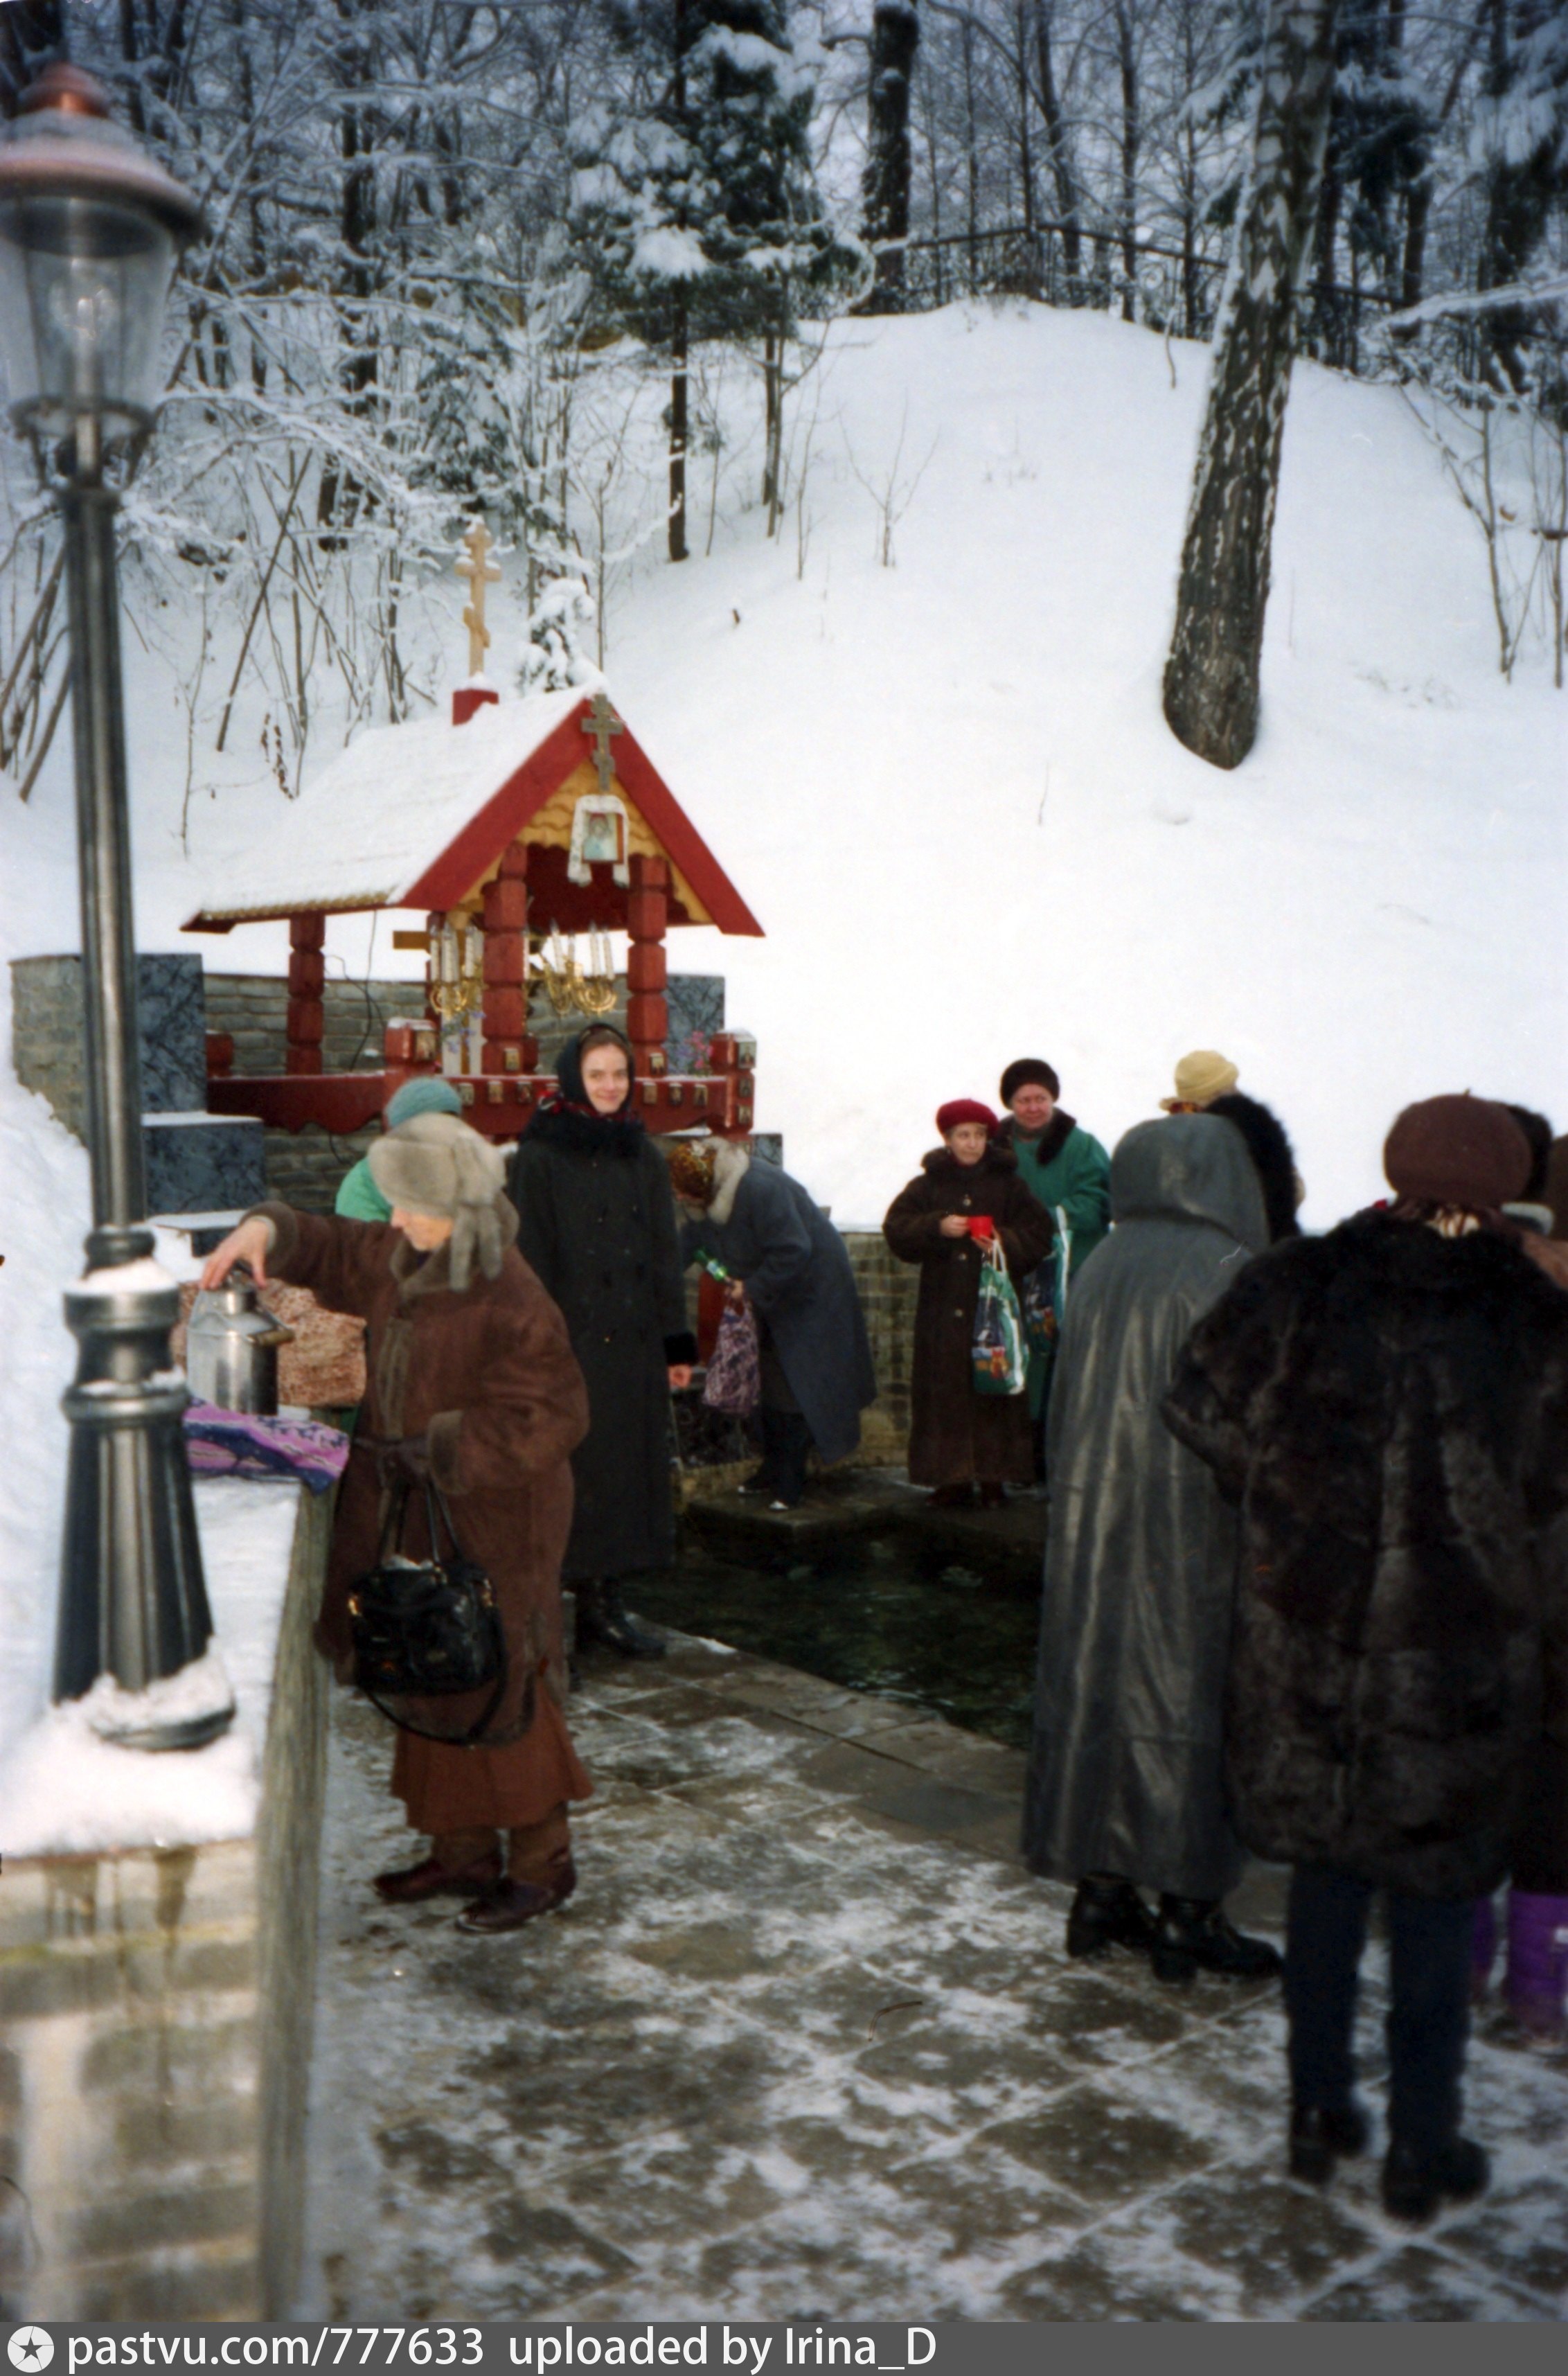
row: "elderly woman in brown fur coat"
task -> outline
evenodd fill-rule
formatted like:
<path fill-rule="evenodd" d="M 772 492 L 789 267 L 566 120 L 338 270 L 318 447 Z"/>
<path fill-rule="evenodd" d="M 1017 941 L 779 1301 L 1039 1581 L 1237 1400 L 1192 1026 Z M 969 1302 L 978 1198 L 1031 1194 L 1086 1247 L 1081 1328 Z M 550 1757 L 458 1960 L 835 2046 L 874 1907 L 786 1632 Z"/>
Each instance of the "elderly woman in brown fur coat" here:
<path fill-rule="evenodd" d="M 995 1236 L 1016 1284 L 1045 1256 L 1055 1232 L 1051 1216 L 1023 1183 L 1013 1149 L 992 1138 L 998 1117 L 977 1100 L 960 1099 L 943 1105 L 935 1118 L 944 1144 L 923 1158 L 921 1174 L 897 1195 L 885 1218 L 884 1236 L 896 1257 L 921 1267 L 915 1326 L 909 1467 L 910 1482 L 934 1487 L 936 1503 L 958 1507 L 972 1500 L 977 1483 L 984 1506 L 1002 1502 L 1006 1482 L 1028 1485 L 1034 1473 L 1028 1396 L 981 1396 L 973 1386 L 971 1350 L 982 1263 L 981 1241 Z"/>
<path fill-rule="evenodd" d="M 573 1515 L 571 1452 L 588 1431 L 587 1392 L 559 1311 L 513 1246 L 517 1215 L 502 1193 L 501 1158 L 464 1123 L 446 1113 L 424 1113 L 387 1134 L 370 1151 L 371 1174 L 392 1207 L 390 1225 L 320 1217 L 270 1202 L 250 1212 L 208 1261 L 203 1285 L 220 1284 L 234 1263 L 311 1289 L 324 1305 L 366 1321 L 368 1390 L 340 1495 L 317 1640 L 344 1679 L 351 1669 L 348 1598 L 355 1581 L 375 1564 L 392 1487 L 432 1481 L 447 1499 L 464 1551 L 489 1574 L 503 1621 L 507 1657 L 506 1693 L 479 1743 L 464 1747 L 398 1730 L 391 1783 L 412 1827 L 432 1836 L 430 1853 L 410 1867 L 376 1877 L 384 1900 L 407 1904 L 441 1895 L 471 1898 L 459 1927 L 482 1932 L 510 1930 L 561 1905 L 575 1886 L 566 1806 L 592 1790 L 564 1725 L 560 1565 Z M 401 1549 L 417 1559 L 428 1552 L 424 1497 L 409 1496 Z"/>

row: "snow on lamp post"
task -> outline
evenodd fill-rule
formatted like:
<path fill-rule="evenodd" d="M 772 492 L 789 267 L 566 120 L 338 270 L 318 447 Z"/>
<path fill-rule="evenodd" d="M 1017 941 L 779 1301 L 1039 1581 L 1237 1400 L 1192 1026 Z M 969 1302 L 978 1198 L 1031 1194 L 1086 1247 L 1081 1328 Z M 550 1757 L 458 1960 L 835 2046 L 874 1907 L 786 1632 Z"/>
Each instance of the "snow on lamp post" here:
<path fill-rule="evenodd" d="M 15 422 L 29 438 L 63 518 L 67 569 L 84 995 L 88 1127 L 94 1208 L 86 1274 L 65 1295 L 66 1322 L 79 1342 L 78 1370 L 63 1405 L 72 1427 L 54 1680 L 55 1698 L 75 1701 L 109 1678 L 95 1698 L 94 1726 L 113 1739 L 148 1750 L 193 1747 L 222 1731 L 234 1711 L 217 1660 L 203 1663 L 212 1633 L 180 1419 L 188 1396 L 168 1350 L 179 1299 L 148 1228 L 114 531 L 119 489 L 154 425 L 162 317 L 176 255 L 200 225 L 196 203 L 108 118 L 106 95 L 88 75 L 56 63 L 31 86 L 0 150 L 0 341 Z"/>

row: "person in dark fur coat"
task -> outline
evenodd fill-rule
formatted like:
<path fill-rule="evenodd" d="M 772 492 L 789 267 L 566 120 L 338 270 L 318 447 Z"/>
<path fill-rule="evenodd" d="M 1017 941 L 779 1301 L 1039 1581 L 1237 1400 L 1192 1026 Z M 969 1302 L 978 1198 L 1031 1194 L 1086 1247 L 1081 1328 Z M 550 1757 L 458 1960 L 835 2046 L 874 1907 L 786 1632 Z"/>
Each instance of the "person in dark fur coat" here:
<path fill-rule="evenodd" d="M 1254 1852 L 1292 1863 L 1286 1969 L 1295 2174 L 1320 2180 L 1367 2140 L 1350 2051 L 1357 1969 L 1373 1892 L 1387 1893 L 1391 1942 L 1390 2108 L 1383 2201 L 1394 2215 L 1417 2220 L 1486 2186 L 1486 2155 L 1458 2132 L 1473 1901 L 1507 1873 L 1544 1732 L 1561 1746 L 1568 1722 L 1562 1677 L 1568 1523 L 1568 1300 L 1529 1262 L 1499 1210 L 1526 1181 L 1528 1148 L 1505 1109 L 1470 1097 L 1431 1099 L 1399 1116 L 1384 1152 L 1395 1205 L 1276 1249 L 1252 1266 L 1194 1330 L 1163 1414 L 1242 1511 L 1243 1544 L 1227 1694 L 1226 1777 L 1233 1823 Z"/>
<path fill-rule="evenodd" d="M 1262 1188 L 1270 1244 L 1301 1235 L 1297 1211 L 1302 1191 L 1290 1143 L 1285 1129 L 1267 1105 L 1234 1089 L 1212 1099 L 1204 1111 L 1232 1123 L 1245 1141 Z"/>
<path fill-rule="evenodd" d="M 663 1655 L 663 1637 L 628 1613 L 623 1597 L 625 1578 L 669 1567 L 675 1552 L 670 1449 L 670 1390 L 688 1384 L 697 1348 L 687 1324 L 676 1214 L 667 1165 L 632 1109 L 633 1063 L 630 1044 L 610 1026 L 594 1026 L 566 1045 L 558 1063 L 558 1090 L 543 1099 L 519 1141 L 511 1173 L 511 1199 L 519 1215 L 518 1249 L 561 1309 L 588 1388 L 589 1432 L 572 1457 L 576 1503 L 562 1575 L 576 1590 L 577 1638 L 630 1657 Z"/>
<path fill-rule="evenodd" d="M 959 1099 L 943 1105 L 935 1118 L 944 1144 L 922 1158 L 921 1175 L 901 1191 L 885 1217 L 884 1235 L 897 1259 L 921 1265 L 913 1353 L 909 1470 L 910 1482 L 933 1487 L 937 1501 L 956 1506 L 970 1501 L 977 1483 L 985 1504 L 1001 1503 L 1007 1482 L 1028 1486 L 1033 1478 L 1033 1450 L 1028 1396 L 981 1396 L 974 1388 L 971 1351 L 982 1264 L 981 1239 L 996 1236 L 1016 1285 L 1045 1256 L 1052 1241 L 1055 1224 L 1019 1178 L 1016 1156 L 992 1137 L 998 1118 L 979 1100 Z"/>

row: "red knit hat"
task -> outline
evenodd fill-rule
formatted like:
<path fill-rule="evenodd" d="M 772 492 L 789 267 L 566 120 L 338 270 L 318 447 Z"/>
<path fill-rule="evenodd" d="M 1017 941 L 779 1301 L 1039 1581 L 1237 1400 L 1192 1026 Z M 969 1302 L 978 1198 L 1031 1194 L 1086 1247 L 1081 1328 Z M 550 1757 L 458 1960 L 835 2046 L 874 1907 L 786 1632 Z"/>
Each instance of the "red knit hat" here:
<path fill-rule="evenodd" d="M 1523 1133 L 1504 1106 L 1467 1094 L 1436 1097 L 1408 1107 L 1397 1118 L 1384 1145 L 1384 1166 L 1389 1183 L 1400 1197 L 1478 1210 L 1495 1208 L 1518 1196 L 1529 1176 L 1532 1157 Z"/>
<path fill-rule="evenodd" d="M 936 1125 L 940 1134 L 944 1137 L 955 1128 L 966 1123 L 978 1123 L 993 1133 L 998 1126 L 998 1118 L 992 1111 L 980 1101 L 968 1099 L 960 1099 L 946 1102 L 939 1108 L 936 1116 Z"/>

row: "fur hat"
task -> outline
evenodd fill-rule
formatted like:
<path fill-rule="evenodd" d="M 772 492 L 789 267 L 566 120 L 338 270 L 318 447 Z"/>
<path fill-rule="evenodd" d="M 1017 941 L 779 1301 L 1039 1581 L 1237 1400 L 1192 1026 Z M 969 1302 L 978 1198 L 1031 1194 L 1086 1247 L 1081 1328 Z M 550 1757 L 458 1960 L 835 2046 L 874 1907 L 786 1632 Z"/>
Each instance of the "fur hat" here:
<path fill-rule="evenodd" d="M 993 1133 L 998 1125 L 998 1118 L 988 1107 L 975 1099 L 960 1099 L 941 1105 L 936 1115 L 936 1126 L 940 1135 L 945 1137 L 950 1131 L 965 1123 L 978 1123 Z"/>
<path fill-rule="evenodd" d="M 1043 1060 L 1026 1057 L 1011 1063 L 1002 1075 L 999 1092 L 1002 1104 L 1008 1107 L 1020 1087 L 1032 1083 L 1044 1087 L 1054 1100 L 1060 1098 L 1060 1082 L 1054 1068 Z"/>
<path fill-rule="evenodd" d="M 1467 1094 L 1436 1097 L 1408 1107 L 1396 1119 L 1384 1145 L 1384 1168 L 1390 1185 L 1400 1198 L 1475 1211 L 1496 1209 L 1519 1194 L 1529 1176 L 1532 1152 L 1523 1132 L 1504 1106 Z"/>
<path fill-rule="evenodd" d="M 1240 1069 L 1218 1051 L 1202 1050 L 1189 1052 L 1176 1063 L 1174 1074 L 1175 1095 L 1159 1100 L 1162 1111 L 1170 1113 L 1207 1106 L 1212 1099 L 1236 1088 Z"/>
<path fill-rule="evenodd" d="M 449 1250 L 450 1280 L 455 1292 L 463 1292 L 469 1285 L 475 1256 L 485 1277 L 498 1277 L 506 1241 L 497 1204 L 503 1187 L 505 1164 L 499 1152 L 462 1121 L 445 1112 L 426 1112 L 399 1124 L 372 1146 L 368 1157 L 373 1181 L 390 1205 L 413 1214 L 453 1220 Z"/>
<path fill-rule="evenodd" d="M 712 1138 L 699 1140 L 666 1139 L 663 1148 L 669 1166 L 674 1194 L 707 1208 L 713 1194 L 719 1142 Z"/>
<path fill-rule="evenodd" d="M 452 1084 L 443 1076 L 434 1075 L 418 1075 L 406 1079 L 393 1095 L 384 1111 L 386 1127 L 391 1130 L 422 1112 L 442 1112 L 460 1117 L 463 1112 L 461 1099 Z"/>

